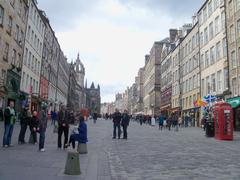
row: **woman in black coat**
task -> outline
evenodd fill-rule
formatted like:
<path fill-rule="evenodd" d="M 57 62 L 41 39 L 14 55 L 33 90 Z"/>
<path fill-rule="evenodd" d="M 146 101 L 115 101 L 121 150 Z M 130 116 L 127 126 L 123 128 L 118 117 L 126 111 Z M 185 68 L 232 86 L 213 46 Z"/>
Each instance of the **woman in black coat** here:
<path fill-rule="evenodd" d="M 37 144 L 37 132 L 39 132 L 39 120 L 37 116 L 37 111 L 35 111 L 34 110 L 33 115 L 30 121 L 30 125 L 31 135 L 33 138 L 33 143 L 36 144 Z"/>

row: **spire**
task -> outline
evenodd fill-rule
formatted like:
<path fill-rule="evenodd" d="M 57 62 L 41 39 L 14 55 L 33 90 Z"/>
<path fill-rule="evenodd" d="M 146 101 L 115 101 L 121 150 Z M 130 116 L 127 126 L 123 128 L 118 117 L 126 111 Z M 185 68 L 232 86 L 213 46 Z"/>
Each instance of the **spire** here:
<path fill-rule="evenodd" d="M 85 89 L 87 89 L 87 80 L 86 78 L 85 85 Z"/>
<path fill-rule="evenodd" d="M 95 86 L 93 81 L 90 88 L 92 89 L 95 89 Z"/>
<path fill-rule="evenodd" d="M 100 89 L 100 86 L 99 83 L 97 88 Z"/>
<path fill-rule="evenodd" d="M 79 56 L 79 52 L 78 51 L 77 60 L 80 60 Z"/>

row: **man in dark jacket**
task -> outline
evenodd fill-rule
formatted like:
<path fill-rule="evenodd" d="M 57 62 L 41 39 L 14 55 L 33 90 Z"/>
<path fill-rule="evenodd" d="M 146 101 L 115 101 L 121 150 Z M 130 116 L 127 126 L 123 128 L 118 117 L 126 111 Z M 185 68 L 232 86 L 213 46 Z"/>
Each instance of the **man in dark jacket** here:
<path fill-rule="evenodd" d="M 8 148 L 6 147 L 12 146 L 11 141 L 11 139 L 13 131 L 14 126 L 16 119 L 16 114 L 14 108 L 14 101 L 10 101 L 9 104 L 9 106 L 5 109 L 4 114 L 5 127 L 4 131 L 3 142 L 3 147 L 4 147 Z"/>
<path fill-rule="evenodd" d="M 29 124 L 31 116 L 31 114 L 28 108 L 29 107 L 25 107 L 20 115 L 20 125 L 21 127 L 19 135 L 18 142 L 20 144 L 25 144 L 25 135 L 27 128 L 27 127 Z"/>
<path fill-rule="evenodd" d="M 39 134 L 40 132 L 39 141 L 39 151 L 43 152 L 45 151 L 44 147 L 45 139 L 45 134 L 47 126 L 47 111 L 46 113 L 47 108 L 47 104 L 43 103 L 41 107 L 42 108 L 39 114 Z"/>
<path fill-rule="evenodd" d="M 113 118 L 113 129 L 114 127 L 113 134 L 113 139 L 116 139 L 116 129 L 118 129 L 118 139 L 120 139 L 121 133 L 121 129 L 120 125 L 122 116 L 121 115 L 121 114 L 117 108 L 115 112 L 112 116 Z"/>
<path fill-rule="evenodd" d="M 129 124 L 130 118 L 127 112 L 127 110 L 124 110 L 124 113 L 122 115 L 122 119 L 121 124 L 123 128 L 123 139 L 127 139 L 127 128 Z"/>
<path fill-rule="evenodd" d="M 63 147 L 66 148 L 68 147 L 68 142 L 69 126 L 69 117 L 68 112 L 63 105 L 60 107 L 60 111 L 59 111 L 57 116 L 58 122 L 58 148 L 62 148 L 62 134 L 64 133 L 64 145 Z"/>

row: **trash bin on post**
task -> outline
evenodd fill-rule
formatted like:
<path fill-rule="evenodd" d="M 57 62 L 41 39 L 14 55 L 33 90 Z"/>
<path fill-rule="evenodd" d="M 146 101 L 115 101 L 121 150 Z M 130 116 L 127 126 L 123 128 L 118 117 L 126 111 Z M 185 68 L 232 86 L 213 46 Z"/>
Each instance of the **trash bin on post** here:
<path fill-rule="evenodd" d="M 214 137 L 214 122 L 212 118 L 209 118 L 206 122 L 206 137 Z"/>

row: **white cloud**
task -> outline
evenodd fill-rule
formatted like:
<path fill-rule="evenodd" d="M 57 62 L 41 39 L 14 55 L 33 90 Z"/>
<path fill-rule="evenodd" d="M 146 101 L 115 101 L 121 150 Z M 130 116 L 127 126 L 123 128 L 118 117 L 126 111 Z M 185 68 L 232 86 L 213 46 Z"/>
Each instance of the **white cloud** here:
<path fill-rule="evenodd" d="M 104 1 L 96 1 L 95 6 L 90 6 L 88 3 L 89 11 L 85 10 L 81 15 L 72 17 L 69 21 L 71 21 L 72 26 L 61 29 L 55 29 L 59 41 L 64 52 L 70 60 L 72 59 L 76 59 L 77 53 L 80 52 L 80 56 L 85 66 L 87 79 L 89 84 L 93 81 L 100 84 L 102 96 L 102 102 L 114 100 L 114 94 L 122 91 L 133 83 L 138 71 L 138 69 L 144 65 L 144 58 L 145 54 L 148 54 L 154 42 L 165 38 L 168 34 L 168 28 L 177 28 L 189 19 L 188 17 L 183 19 L 176 19 L 170 16 L 164 15 L 159 13 L 155 13 L 148 8 L 144 8 L 144 6 L 132 6 L 121 3 L 117 0 L 106 0 Z"/>

